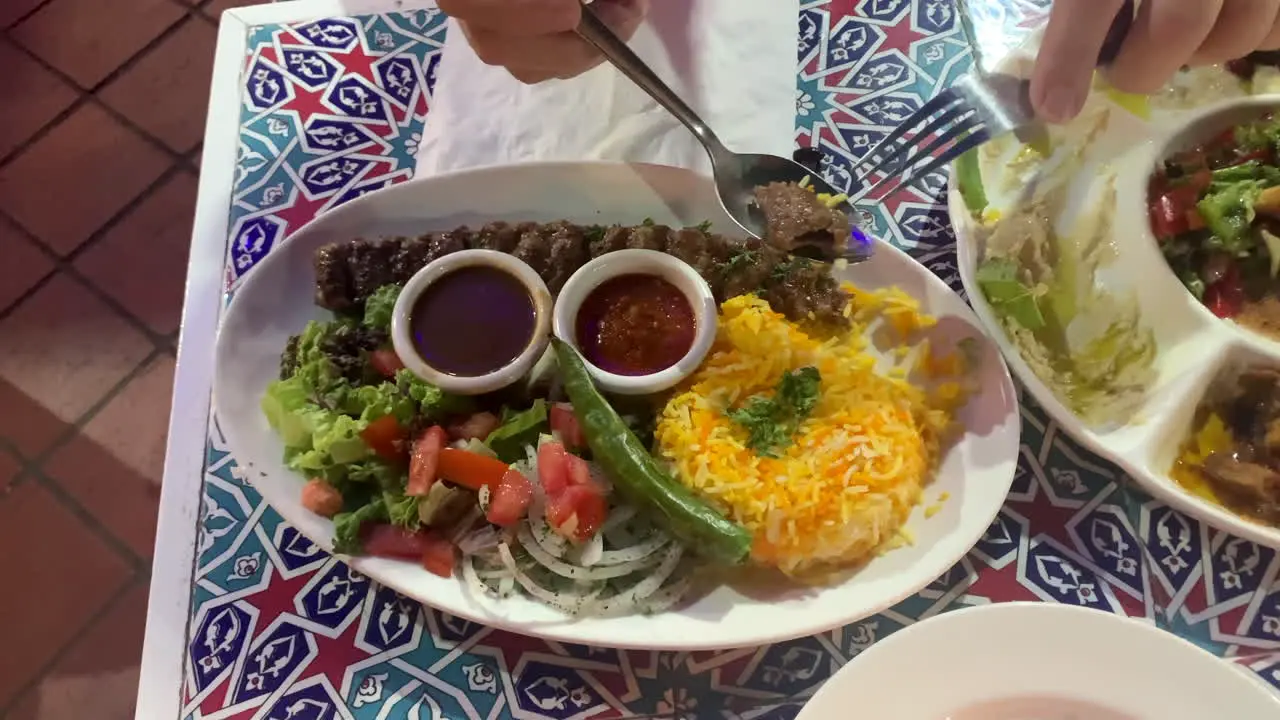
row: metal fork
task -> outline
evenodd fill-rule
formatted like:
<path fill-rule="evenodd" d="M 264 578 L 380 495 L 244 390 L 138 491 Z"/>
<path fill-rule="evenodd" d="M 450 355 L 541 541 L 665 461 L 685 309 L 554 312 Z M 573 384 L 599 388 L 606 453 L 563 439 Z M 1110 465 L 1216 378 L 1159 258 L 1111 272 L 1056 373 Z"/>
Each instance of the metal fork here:
<path fill-rule="evenodd" d="M 978 62 L 974 69 L 922 106 L 861 158 L 851 171 L 856 173 L 859 166 L 870 163 L 870 167 L 858 176 L 851 187 L 850 200 L 855 201 L 876 191 L 896 185 L 904 187 L 948 164 L 967 151 L 1008 132 L 1017 132 L 1034 125 L 1035 117 L 1030 101 L 1028 80 L 999 72 L 985 73 Z M 1134 0 L 1125 0 L 1110 29 L 1096 64 L 1103 66 L 1113 61 L 1132 25 L 1135 9 Z M 883 175 L 878 182 L 867 183 L 877 172 Z"/>

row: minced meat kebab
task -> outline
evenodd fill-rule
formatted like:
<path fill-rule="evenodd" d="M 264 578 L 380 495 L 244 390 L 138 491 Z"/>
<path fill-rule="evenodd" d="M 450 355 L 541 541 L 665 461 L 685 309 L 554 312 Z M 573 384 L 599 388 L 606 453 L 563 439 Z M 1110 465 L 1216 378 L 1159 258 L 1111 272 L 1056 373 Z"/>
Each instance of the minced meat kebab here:
<path fill-rule="evenodd" d="M 663 251 L 689 264 L 708 281 L 718 301 L 754 292 L 793 321 L 811 321 L 845 328 L 849 323 L 843 312 L 848 299 L 826 265 L 791 255 L 761 240 L 740 241 L 708 232 L 705 227 L 675 229 L 651 222 L 636 226 L 585 226 L 559 221 L 548 224 L 492 222 L 475 231 L 465 227 L 445 232 L 377 240 L 358 239 L 326 245 L 315 252 L 316 304 L 338 313 L 355 313 L 380 286 L 408 281 L 417 271 L 439 257 L 466 249 L 485 249 L 510 253 L 534 268 L 554 295 L 577 269 L 592 259 L 609 252 L 630 248 Z"/>

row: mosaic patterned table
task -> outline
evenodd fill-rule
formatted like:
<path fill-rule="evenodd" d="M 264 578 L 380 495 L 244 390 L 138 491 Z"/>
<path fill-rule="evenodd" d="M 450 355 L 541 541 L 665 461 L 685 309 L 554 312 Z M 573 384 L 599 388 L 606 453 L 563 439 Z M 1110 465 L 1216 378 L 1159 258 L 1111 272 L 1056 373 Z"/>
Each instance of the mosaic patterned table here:
<path fill-rule="evenodd" d="M 1081 449 L 1025 397 L 1021 461 L 1008 503 L 973 552 L 923 591 L 880 615 L 820 635 L 774 646 L 710 653 L 643 652 L 569 646 L 516 636 L 434 611 L 375 584 L 324 553 L 281 520 L 242 477 L 215 425 L 210 425 L 182 695 L 182 718 L 328 719 L 333 718 L 580 718 L 652 713 L 688 717 L 793 717 L 798 707 L 779 700 L 810 695 L 834 670 L 869 645 L 908 624 L 957 607 L 1014 600 L 1063 602 L 1154 620 L 1280 687 L 1280 554 L 1207 528 L 1136 492 L 1113 466 Z M 243 76 L 241 128 L 226 258 L 226 286 L 231 287 L 299 226 L 337 204 L 410 177 L 444 38 L 444 17 L 434 9 L 251 28 Z M 850 163 L 930 95 L 965 72 L 972 62 L 954 3 L 948 0 L 818 0 L 801 3 L 796 104 L 796 145 L 821 148 L 827 179 L 848 186 Z M 952 231 L 941 200 L 947 179 L 940 174 L 869 207 L 879 236 L 900 245 L 959 290 Z M 970 0 L 972 29 L 985 51 L 1034 23 L 1046 3 L 1029 0 Z"/>

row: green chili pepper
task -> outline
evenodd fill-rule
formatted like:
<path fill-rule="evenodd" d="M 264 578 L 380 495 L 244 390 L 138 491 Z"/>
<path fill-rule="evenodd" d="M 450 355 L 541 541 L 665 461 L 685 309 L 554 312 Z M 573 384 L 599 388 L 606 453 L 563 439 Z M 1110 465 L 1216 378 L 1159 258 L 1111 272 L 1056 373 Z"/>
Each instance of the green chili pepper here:
<path fill-rule="evenodd" d="M 742 563 L 750 551 L 752 539 L 750 532 L 728 519 L 696 497 L 662 470 L 612 407 L 596 389 L 578 351 L 555 337 L 552 342 L 555 349 L 565 388 L 596 462 L 604 468 L 615 484 L 631 501 L 653 510 L 671 533 L 689 547 L 709 559 L 725 564 Z"/>

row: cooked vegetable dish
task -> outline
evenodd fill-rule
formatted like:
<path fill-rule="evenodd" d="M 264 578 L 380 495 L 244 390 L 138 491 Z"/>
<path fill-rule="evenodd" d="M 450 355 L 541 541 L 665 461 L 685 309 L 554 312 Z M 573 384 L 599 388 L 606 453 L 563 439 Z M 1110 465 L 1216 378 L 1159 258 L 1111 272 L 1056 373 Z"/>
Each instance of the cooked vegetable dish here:
<path fill-rule="evenodd" d="M 1184 445 L 1171 474 L 1181 484 L 1196 493 L 1252 518 L 1273 525 L 1280 526 L 1280 370 L 1267 367 L 1255 367 L 1246 370 L 1227 388 L 1217 388 L 1198 410 L 1193 434 Z"/>
<path fill-rule="evenodd" d="M 1280 121 L 1270 116 L 1225 131 L 1206 144 L 1171 156 L 1151 178 L 1149 189 L 1150 222 L 1167 261 L 1186 287 L 1218 317 L 1231 318 L 1260 331 L 1273 334 L 1280 332 L 1280 301 L 1276 300 L 1280 284 L 1280 167 L 1276 153 L 1280 149 Z"/>

